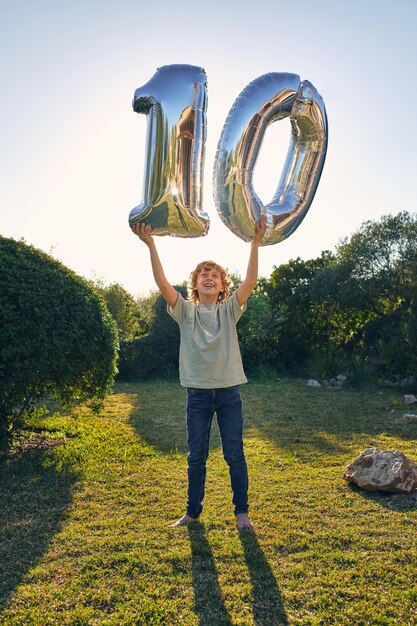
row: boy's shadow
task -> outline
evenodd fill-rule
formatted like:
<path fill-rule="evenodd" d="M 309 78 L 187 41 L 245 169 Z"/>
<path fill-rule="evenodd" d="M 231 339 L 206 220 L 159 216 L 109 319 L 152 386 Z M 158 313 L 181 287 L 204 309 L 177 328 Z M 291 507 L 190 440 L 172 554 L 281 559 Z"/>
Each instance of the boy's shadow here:
<path fill-rule="evenodd" d="M 200 626 L 232 626 L 233 622 L 225 605 L 219 583 L 217 570 L 210 545 L 205 534 L 204 524 L 196 523 L 187 526 L 190 539 L 192 555 L 192 573 L 195 601 L 195 609 L 200 621 Z M 269 564 L 265 557 L 254 532 L 249 530 L 243 530 L 238 532 L 242 543 L 252 585 L 253 603 L 253 623 L 257 626 L 287 626 L 288 622 L 281 595 L 273 573 Z"/>
<path fill-rule="evenodd" d="M 195 601 L 195 609 L 200 621 L 200 626 L 232 626 L 232 621 L 225 605 L 219 583 L 217 570 L 210 545 L 205 535 L 204 525 L 200 523 L 191 523 L 187 527 L 191 545 L 192 559 L 192 573 Z"/>
<path fill-rule="evenodd" d="M 252 585 L 253 603 L 253 617 L 255 626 L 284 626 L 288 625 L 288 619 L 285 611 L 281 594 L 272 570 L 260 546 L 256 535 L 253 530 L 245 529 L 239 530 L 239 535 L 244 551 L 245 558 L 248 568 Z"/>

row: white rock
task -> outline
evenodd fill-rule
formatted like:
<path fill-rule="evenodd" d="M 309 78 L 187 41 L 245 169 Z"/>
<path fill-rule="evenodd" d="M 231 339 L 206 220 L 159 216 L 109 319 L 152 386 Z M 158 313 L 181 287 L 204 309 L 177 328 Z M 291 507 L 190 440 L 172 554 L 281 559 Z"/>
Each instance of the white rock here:
<path fill-rule="evenodd" d="M 320 385 L 319 381 L 313 379 L 309 379 L 307 383 L 307 386 L 316 388 L 321 387 L 321 383 Z"/>
<path fill-rule="evenodd" d="M 411 394 L 407 394 L 409 395 L 404 395 L 404 400 L 405 404 L 409 405 L 417 402 L 417 398 L 413 395 Z"/>
<path fill-rule="evenodd" d="M 409 493 L 417 488 L 417 465 L 400 451 L 391 452 L 385 451 L 381 451 L 375 448 L 367 448 L 345 469 L 343 476 L 348 482 L 353 482 L 363 489 L 371 491 L 402 492 Z"/>
<path fill-rule="evenodd" d="M 409 414 L 404 414 L 403 416 L 405 423 L 417 423 L 417 415 L 408 413 Z"/>

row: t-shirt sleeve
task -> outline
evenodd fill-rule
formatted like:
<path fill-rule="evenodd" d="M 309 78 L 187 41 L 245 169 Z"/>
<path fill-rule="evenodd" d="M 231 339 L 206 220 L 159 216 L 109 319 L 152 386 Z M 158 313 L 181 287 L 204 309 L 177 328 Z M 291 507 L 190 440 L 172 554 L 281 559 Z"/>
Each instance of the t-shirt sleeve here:
<path fill-rule="evenodd" d="M 184 319 L 186 311 L 186 304 L 184 299 L 180 293 L 178 293 L 177 300 L 174 307 L 170 307 L 167 303 L 167 311 L 170 316 L 180 325 L 181 325 Z"/>
<path fill-rule="evenodd" d="M 232 295 L 228 301 L 227 301 L 230 307 L 231 313 L 235 323 L 237 323 L 243 313 L 246 309 L 246 303 L 244 303 L 241 307 L 240 305 L 237 298 L 236 291 L 234 291 Z"/>

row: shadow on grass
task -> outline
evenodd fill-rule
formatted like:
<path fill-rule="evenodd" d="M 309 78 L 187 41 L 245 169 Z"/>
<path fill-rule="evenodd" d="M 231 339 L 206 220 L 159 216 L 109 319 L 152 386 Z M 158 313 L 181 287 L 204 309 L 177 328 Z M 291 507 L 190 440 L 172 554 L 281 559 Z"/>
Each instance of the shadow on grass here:
<path fill-rule="evenodd" d="M 410 493 L 388 493 L 380 491 L 373 491 L 373 492 L 362 489 L 353 483 L 348 483 L 351 491 L 375 503 L 391 510 L 394 510 L 398 512 L 408 512 L 417 510 L 417 490 Z"/>
<path fill-rule="evenodd" d="M 192 578 L 194 591 L 195 605 L 195 611 L 199 618 L 200 626 L 232 626 L 232 622 L 229 614 L 225 606 L 219 583 L 217 570 L 210 545 L 205 535 L 204 525 L 200 523 L 191 523 L 187 527 L 191 545 L 192 559 Z"/>
<path fill-rule="evenodd" d="M 248 427 L 256 430 L 266 439 L 277 445 L 280 450 L 296 454 L 300 462 L 308 462 L 319 455 L 325 457 L 338 456 L 351 453 L 353 440 L 358 442 L 358 453 L 365 447 L 378 446 L 379 435 L 402 439 L 406 442 L 415 439 L 417 428 L 405 424 L 400 416 L 404 412 L 403 397 L 395 390 L 364 390 L 358 391 L 348 387 L 341 389 L 311 389 L 304 380 L 290 379 L 276 382 L 254 383 L 241 387 Z"/>
<path fill-rule="evenodd" d="M 260 546 L 257 538 L 255 532 L 245 529 L 239 530 L 239 535 L 244 551 L 245 558 L 248 568 L 252 585 L 253 603 L 253 617 L 255 626 L 281 626 L 288 625 L 288 619 L 285 611 L 281 594 L 272 570 Z"/>
<path fill-rule="evenodd" d="M 395 391 L 356 391 L 348 388 L 339 390 L 313 389 L 306 386 L 305 381 L 287 380 L 261 383 L 254 382 L 241 387 L 246 434 L 254 430 L 281 449 L 297 455 L 300 461 L 307 461 L 320 455 L 329 456 L 349 453 L 352 440 L 359 438 L 369 447 L 375 444 L 380 433 L 410 441 L 416 437 L 417 428 L 400 422 L 399 416 L 404 410 L 402 397 Z M 119 385 L 119 389 L 135 396 L 135 407 L 131 416 L 131 424 L 143 439 L 163 452 L 186 452 L 185 411 L 185 393 L 178 383 L 155 381 Z M 219 447 L 220 443 L 216 426 L 212 431 L 211 449 Z"/>
<path fill-rule="evenodd" d="M 78 477 L 67 470 L 62 472 L 45 463 L 48 453 L 44 450 L 35 450 L 24 452 L 18 456 L 0 459 L 0 603 L 0 612 L 5 608 L 14 590 L 22 582 L 26 575 L 41 559 L 54 535 L 58 532 L 72 499 L 73 487 Z"/>
<path fill-rule="evenodd" d="M 186 452 L 185 401 L 184 391 L 178 384 L 162 381 L 153 382 L 121 383 L 117 384 L 117 391 L 128 394 L 133 406 L 129 418 L 129 422 L 139 436 L 148 444 L 165 453 L 169 453 L 173 451 Z"/>
<path fill-rule="evenodd" d="M 199 618 L 199 626 L 229 626 L 233 623 L 225 605 L 219 583 L 217 570 L 210 545 L 205 533 L 204 524 L 196 523 L 187 526 L 191 545 L 192 559 L 192 574 L 195 602 L 195 611 Z M 271 568 L 260 546 L 255 533 L 247 530 L 240 530 L 239 535 L 244 551 L 244 557 L 247 564 L 252 585 L 253 610 L 253 622 L 255 626 L 287 626 L 288 622 L 281 594 Z"/>

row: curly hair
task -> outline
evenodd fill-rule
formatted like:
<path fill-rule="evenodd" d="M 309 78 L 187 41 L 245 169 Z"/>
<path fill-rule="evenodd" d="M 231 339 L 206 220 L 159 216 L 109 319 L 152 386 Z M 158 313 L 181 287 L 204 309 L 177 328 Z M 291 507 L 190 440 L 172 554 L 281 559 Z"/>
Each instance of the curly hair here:
<path fill-rule="evenodd" d="M 193 272 L 192 271 L 187 285 L 188 293 L 188 299 L 195 303 L 199 303 L 199 296 L 197 288 L 196 290 L 197 277 L 203 270 L 206 271 L 213 269 L 217 270 L 219 272 L 224 289 L 224 291 L 221 291 L 218 296 L 217 303 L 220 303 L 225 300 L 230 296 L 230 291 L 233 286 L 233 283 L 228 273 L 224 268 L 213 261 L 209 260 L 199 263 Z"/>

